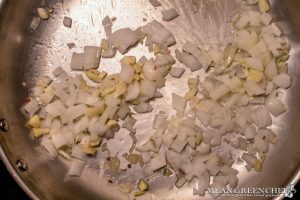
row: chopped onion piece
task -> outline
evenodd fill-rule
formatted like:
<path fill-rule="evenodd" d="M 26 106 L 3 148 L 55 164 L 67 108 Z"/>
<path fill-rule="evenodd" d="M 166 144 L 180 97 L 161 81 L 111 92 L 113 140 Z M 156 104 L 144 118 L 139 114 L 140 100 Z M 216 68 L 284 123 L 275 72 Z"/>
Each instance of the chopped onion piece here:
<path fill-rule="evenodd" d="M 246 124 L 245 128 L 244 133 L 243 133 L 246 139 L 253 139 L 256 135 L 256 130 L 254 126 L 249 124 Z"/>
<path fill-rule="evenodd" d="M 157 89 L 156 85 L 157 84 L 153 82 L 146 79 L 142 80 L 141 79 L 140 86 L 140 95 L 145 96 L 151 98 L 153 97 Z"/>
<path fill-rule="evenodd" d="M 86 165 L 86 162 L 80 161 L 82 160 L 74 159 L 73 160 L 71 166 L 68 173 L 71 176 L 77 176 L 79 177 L 82 173 Z"/>
<path fill-rule="evenodd" d="M 37 12 L 39 17 L 43 20 L 45 20 L 49 19 L 50 16 L 48 10 L 47 10 L 44 8 L 37 8 Z"/>
<path fill-rule="evenodd" d="M 274 23 L 272 23 L 271 26 L 272 29 L 275 36 L 276 35 L 278 38 L 282 33 L 278 26 Z"/>
<path fill-rule="evenodd" d="M 148 152 L 148 151 L 157 152 L 157 151 L 152 140 L 149 140 L 142 145 L 143 146 L 137 147 L 138 152 L 139 151 Z"/>
<path fill-rule="evenodd" d="M 46 106 L 46 111 L 51 115 L 54 117 L 57 117 L 61 115 L 65 112 L 66 108 L 62 103 L 60 100 L 55 100 L 55 101 L 51 103 Z"/>
<path fill-rule="evenodd" d="M 67 75 L 66 71 L 61 68 L 62 67 L 58 67 L 51 73 L 56 77 L 61 77 L 63 79 L 67 78 L 68 75 Z"/>
<path fill-rule="evenodd" d="M 106 108 L 100 117 L 99 122 L 103 123 L 103 124 L 107 122 L 108 119 L 112 119 L 117 111 L 118 109 L 118 107 L 114 107 L 108 106 Z"/>
<path fill-rule="evenodd" d="M 206 164 L 210 174 L 214 176 L 220 171 L 220 169 L 219 164 L 220 160 L 217 156 L 213 155 L 212 157 L 211 155 L 206 157 L 207 161 Z"/>
<path fill-rule="evenodd" d="M 72 149 L 71 155 L 75 158 L 81 160 L 85 162 L 87 161 L 87 157 L 86 155 L 79 146 L 80 145 L 74 145 L 73 144 Z"/>
<path fill-rule="evenodd" d="M 278 72 L 277 66 L 276 65 L 275 60 L 271 60 L 269 64 L 266 66 L 265 73 L 268 79 L 271 80 L 276 76 L 277 76 Z"/>
<path fill-rule="evenodd" d="M 254 149 L 258 152 L 263 153 L 267 152 L 269 144 L 269 138 L 270 134 L 269 134 L 270 132 L 274 135 L 269 129 L 258 129 L 256 137 L 255 136 L 253 145 Z"/>
<path fill-rule="evenodd" d="M 58 152 L 57 151 L 53 144 L 48 136 L 43 136 L 45 137 L 42 137 L 40 144 L 47 150 L 50 155 L 51 158 L 53 158 L 57 157 Z"/>
<path fill-rule="evenodd" d="M 120 78 L 125 82 L 128 83 L 132 82 L 132 81 L 134 77 L 134 71 L 133 67 L 130 66 L 130 65 L 122 63 L 121 66 Z"/>
<path fill-rule="evenodd" d="M 115 98 L 111 95 L 107 95 L 105 98 L 105 104 L 108 106 L 113 107 L 117 107 L 121 102 L 120 98 Z"/>
<path fill-rule="evenodd" d="M 262 13 L 260 17 L 261 21 L 264 25 L 269 25 L 270 24 L 272 20 L 272 16 L 270 14 L 263 12 L 265 13 Z"/>
<path fill-rule="evenodd" d="M 244 58 L 243 61 L 247 67 L 248 67 L 255 70 L 261 71 L 265 70 L 264 69 L 263 65 L 260 59 L 254 58 Z"/>
<path fill-rule="evenodd" d="M 155 65 L 158 66 L 172 65 L 176 63 L 174 62 L 176 62 L 172 56 L 165 54 L 160 54 L 156 56 L 155 61 Z"/>
<path fill-rule="evenodd" d="M 39 96 L 41 97 L 39 97 L 44 104 L 47 104 L 51 102 L 55 95 L 55 93 L 52 87 L 50 86 L 46 88 L 44 93 Z"/>
<path fill-rule="evenodd" d="M 44 87 L 41 86 L 37 86 L 32 89 L 32 93 L 34 97 L 39 97 L 44 91 Z"/>
<path fill-rule="evenodd" d="M 130 111 L 129 107 L 127 103 L 122 103 L 119 108 L 117 112 L 118 117 L 123 120 L 127 117 L 126 116 L 130 113 Z"/>
<path fill-rule="evenodd" d="M 189 53 L 177 51 L 175 51 L 176 55 L 176 57 L 179 61 L 179 62 L 183 63 L 186 67 L 190 68 L 190 69 L 192 72 L 200 69 L 202 66 L 194 56 L 189 54 Z"/>
<path fill-rule="evenodd" d="M 30 98 L 28 103 L 25 104 L 22 108 L 30 118 L 32 116 L 40 109 L 40 107 L 37 102 L 37 101 L 31 98 Z"/>
<path fill-rule="evenodd" d="M 101 54 L 101 49 L 99 47 L 91 46 L 85 46 L 84 49 L 84 54 L 83 65 L 85 70 L 92 69 L 96 69 L 100 66 L 99 65 Z"/>
<path fill-rule="evenodd" d="M 102 21 L 102 24 L 104 28 L 107 38 L 108 37 L 112 34 L 112 28 L 113 24 L 109 16 L 105 16 Z"/>
<path fill-rule="evenodd" d="M 143 66 L 143 72 L 147 79 L 151 81 L 154 81 L 158 79 L 158 78 L 162 78 L 161 72 L 162 71 L 158 70 L 158 66 L 156 66 L 156 64 L 151 60 L 148 61 L 147 60 Z"/>
<path fill-rule="evenodd" d="M 106 58 L 113 58 L 116 54 L 116 49 L 114 48 L 110 49 L 104 50 L 101 52 L 101 57 Z"/>
<path fill-rule="evenodd" d="M 219 183 L 221 185 L 227 185 L 227 177 L 222 175 L 218 175 L 214 177 L 213 180 L 214 183 Z"/>
<path fill-rule="evenodd" d="M 153 7 L 157 7 L 161 6 L 161 3 L 157 0 L 149 0 L 149 1 Z"/>
<path fill-rule="evenodd" d="M 133 31 L 129 28 L 121 28 L 123 29 L 116 30 L 109 38 L 109 39 L 112 43 L 118 50 L 119 52 L 123 54 L 127 52 L 131 46 L 135 45 L 139 40 L 139 35 L 135 32 Z"/>
<path fill-rule="evenodd" d="M 32 22 L 31 20 L 30 28 L 35 31 L 37 30 L 41 22 L 41 18 L 39 17 L 33 17 Z"/>
<path fill-rule="evenodd" d="M 136 111 L 138 114 L 142 113 L 146 113 L 152 111 L 153 108 L 152 107 L 149 103 L 141 103 L 137 105 L 136 104 L 133 108 L 135 112 Z"/>
<path fill-rule="evenodd" d="M 285 73 L 281 74 L 280 74 L 274 77 L 273 80 L 274 85 L 276 85 L 276 86 L 281 88 L 286 89 L 291 85 L 291 79 L 289 75 Z"/>
<path fill-rule="evenodd" d="M 186 69 L 176 67 L 172 67 L 169 73 L 170 75 L 176 78 L 180 78 L 184 72 L 185 70 Z"/>
<path fill-rule="evenodd" d="M 269 64 L 269 63 L 272 59 L 272 55 L 264 39 L 262 37 L 257 43 L 248 50 L 248 53 L 254 58 L 259 58 L 263 64 L 265 66 Z"/>
<path fill-rule="evenodd" d="M 178 153 L 181 153 L 184 149 L 187 144 L 187 140 L 179 139 L 181 138 L 177 137 L 170 146 L 171 149 Z"/>
<path fill-rule="evenodd" d="M 269 0 L 259 0 L 258 3 L 260 11 L 261 12 L 266 12 L 270 10 L 270 5 Z"/>
<path fill-rule="evenodd" d="M 231 108 L 235 106 L 237 103 L 240 97 L 240 95 L 238 94 L 233 94 L 225 103 L 225 107 Z"/>
<path fill-rule="evenodd" d="M 51 134 L 51 140 L 53 144 L 56 149 L 59 149 L 67 145 L 68 145 L 68 141 L 66 137 L 61 133 L 53 133 L 55 134 Z"/>
<path fill-rule="evenodd" d="M 267 84 L 265 94 L 267 95 L 271 94 L 274 88 L 274 85 L 272 81 L 269 81 Z"/>
<path fill-rule="evenodd" d="M 266 105 L 267 109 L 269 110 L 272 115 L 276 117 L 280 115 L 281 114 L 286 111 L 286 108 L 284 104 L 277 98 L 269 98 L 268 100 L 267 98 Z"/>
<path fill-rule="evenodd" d="M 197 182 L 198 180 L 198 195 L 203 196 L 205 195 L 205 192 L 209 186 L 210 182 L 210 176 L 207 170 L 204 172 L 199 176 L 198 177 Z"/>
<path fill-rule="evenodd" d="M 65 16 L 63 20 L 63 25 L 66 27 L 71 28 L 72 24 L 72 18 Z"/>
<path fill-rule="evenodd" d="M 236 175 L 230 174 L 229 174 L 227 178 L 228 184 L 231 188 L 236 188 L 238 183 L 238 179 Z"/>
<path fill-rule="evenodd" d="M 211 59 L 210 54 L 204 51 L 199 48 L 194 44 L 190 42 L 186 42 L 183 46 L 183 51 L 187 52 L 193 55 L 198 61 L 204 69 L 206 72 L 209 67 L 212 61 L 212 57 Z"/>
<path fill-rule="evenodd" d="M 209 96 L 215 101 L 227 94 L 230 90 L 225 84 L 222 84 L 216 87 L 211 91 Z"/>
<path fill-rule="evenodd" d="M 239 20 L 235 23 L 235 27 L 240 30 L 246 28 L 248 25 L 249 24 L 249 20 L 250 20 L 248 15 L 242 15 Z"/>
<path fill-rule="evenodd" d="M 163 150 L 161 150 L 158 155 L 152 158 L 150 162 L 150 168 L 154 171 L 155 171 L 162 168 L 163 167 L 165 167 L 167 163 L 166 162 L 165 154 Z"/>
<path fill-rule="evenodd" d="M 243 30 L 237 32 L 236 41 L 239 48 L 247 51 L 249 49 L 254 45 L 256 44 L 257 40 L 257 36 L 255 32 L 251 32 L 251 33 L 246 30 L 243 29 Z"/>
<path fill-rule="evenodd" d="M 249 24 L 251 26 L 256 27 L 260 26 L 260 13 L 256 11 L 252 10 L 251 10 L 249 11 L 248 11 L 249 21 L 250 19 Z"/>
<path fill-rule="evenodd" d="M 157 44 L 161 46 L 170 46 L 174 44 L 175 44 L 176 41 L 175 40 L 174 35 L 161 24 L 155 20 L 153 20 L 153 21 L 149 23 L 142 27 L 142 31 L 149 37 L 151 37 L 151 42 Z"/>
<path fill-rule="evenodd" d="M 180 113 L 184 113 L 186 106 L 187 100 L 183 97 L 180 96 L 173 93 L 172 94 L 172 105 L 174 109 Z"/>
<path fill-rule="evenodd" d="M 254 155 L 247 153 L 243 153 L 241 158 L 248 164 L 253 167 L 256 171 L 261 171 L 262 165 L 261 167 L 261 163 Z"/>
<path fill-rule="evenodd" d="M 140 85 L 138 81 L 135 81 L 131 83 L 128 87 L 127 94 L 126 92 L 125 99 L 127 101 L 131 101 L 137 99 L 138 95 L 139 97 L 140 91 Z"/>
<path fill-rule="evenodd" d="M 178 176 L 175 184 L 175 185 L 177 188 L 181 188 L 187 181 L 184 177 L 180 177 L 179 179 Z"/>
<path fill-rule="evenodd" d="M 88 130 L 91 134 L 96 135 L 103 136 L 106 132 L 108 129 L 103 123 L 97 120 L 97 118 L 92 118 L 89 123 Z"/>
<path fill-rule="evenodd" d="M 267 108 L 263 106 L 256 109 L 256 110 L 252 112 L 252 115 L 251 115 L 254 122 L 257 127 L 260 128 L 266 127 L 271 125 L 272 121 L 269 111 L 266 109 Z"/>
<path fill-rule="evenodd" d="M 128 130 L 132 133 L 135 133 L 134 123 L 135 124 L 137 120 L 133 118 L 129 115 L 130 116 L 127 116 L 122 125 L 122 127 L 127 129 Z"/>
<path fill-rule="evenodd" d="M 216 48 L 211 48 L 213 49 L 210 49 L 208 53 L 210 57 L 211 58 L 213 63 L 216 65 L 221 65 L 223 62 L 223 55 L 221 51 L 222 50 L 220 50 Z"/>
<path fill-rule="evenodd" d="M 156 129 L 160 127 L 164 122 L 165 124 L 165 122 L 167 118 L 166 114 L 165 113 L 161 111 L 161 112 L 158 113 L 160 114 L 155 115 L 153 122 L 152 128 Z"/>
<path fill-rule="evenodd" d="M 244 87 L 249 95 L 260 95 L 266 92 L 264 90 L 261 86 L 250 80 L 248 80 L 244 83 Z"/>
<path fill-rule="evenodd" d="M 62 102 L 65 104 L 65 102 L 67 102 L 69 97 L 67 93 L 62 89 L 58 87 L 59 88 L 55 88 L 54 93 L 61 101 Z"/>
<path fill-rule="evenodd" d="M 209 145 L 202 142 L 197 148 L 197 152 L 199 155 L 203 155 L 208 154 L 211 152 L 211 149 Z"/>
<path fill-rule="evenodd" d="M 38 81 L 37 85 L 38 84 L 40 86 L 45 87 L 49 86 L 49 85 L 52 81 L 52 79 L 48 76 L 42 76 Z"/>
<path fill-rule="evenodd" d="M 179 16 L 179 15 L 175 8 L 172 8 L 165 10 L 161 12 L 162 16 L 162 20 L 166 21 L 170 21 Z"/>
<path fill-rule="evenodd" d="M 72 54 L 70 68 L 73 70 L 83 70 L 84 68 L 84 54 L 82 53 L 75 53 L 75 52 Z"/>
<path fill-rule="evenodd" d="M 108 25 L 112 26 L 113 24 L 109 16 L 105 16 L 102 21 L 102 25 L 104 26 L 108 26 Z"/>
<path fill-rule="evenodd" d="M 87 106 L 83 104 L 81 104 L 67 108 L 64 114 L 62 115 L 61 116 L 62 123 L 69 122 L 73 122 L 73 120 L 77 119 L 79 117 L 85 114 L 87 110 Z"/>

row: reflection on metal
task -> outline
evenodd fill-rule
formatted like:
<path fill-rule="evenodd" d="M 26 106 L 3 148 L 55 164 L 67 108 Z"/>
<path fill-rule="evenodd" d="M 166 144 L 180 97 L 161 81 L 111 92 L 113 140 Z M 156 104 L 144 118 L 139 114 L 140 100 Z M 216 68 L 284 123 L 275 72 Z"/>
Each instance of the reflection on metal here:
<path fill-rule="evenodd" d="M 26 162 L 22 159 L 18 159 L 16 162 L 16 167 L 22 171 L 26 171 L 28 168 L 28 166 Z"/>
<path fill-rule="evenodd" d="M 0 130 L 4 132 L 7 132 L 9 130 L 9 126 L 7 121 L 4 119 L 0 119 Z"/>

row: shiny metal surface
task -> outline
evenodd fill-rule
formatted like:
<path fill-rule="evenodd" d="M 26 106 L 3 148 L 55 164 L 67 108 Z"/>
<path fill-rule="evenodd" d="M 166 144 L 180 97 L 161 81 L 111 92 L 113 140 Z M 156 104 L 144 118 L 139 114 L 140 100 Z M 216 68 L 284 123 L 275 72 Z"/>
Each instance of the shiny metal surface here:
<path fill-rule="evenodd" d="M 11 127 L 8 132 L 0 135 L 0 152 L 2 159 L 17 181 L 33 199 L 127 199 L 127 197 L 98 176 L 98 172 L 91 168 L 86 169 L 80 178 L 66 178 L 67 164 L 62 158 L 50 159 L 45 151 L 38 145 L 38 141 L 29 137 L 29 131 L 23 125 L 25 121 L 19 110 L 40 74 L 48 74 L 59 65 L 72 74 L 69 69 L 70 57 L 73 51 L 78 52 L 82 51 L 84 45 L 98 45 L 104 36 L 104 31 L 100 21 L 107 15 L 118 18 L 114 23 L 113 30 L 123 27 L 136 28 L 154 19 L 161 20 L 160 11 L 174 5 L 181 15 L 171 22 L 162 23 L 173 32 L 177 39 L 177 47 L 181 48 L 182 42 L 187 40 L 198 43 L 205 48 L 209 45 L 224 46 L 231 38 L 232 30 L 227 22 L 230 15 L 234 12 L 245 9 L 239 0 L 161 0 L 162 7 L 155 9 L 145 0 L 81 0 L 49 1 L 49 6 L 54 7 L 54 13 L 48 21 L 43 21 L 36 32 L 29 29 L 30 22 L 35 14 L 35 8 L 39 5 L 39 1 L 21 0 L 0 0 L 0 118 L 5 118 Z M 286 35 L 291 45 L 291 57 L 289 61 L 289 73 L 293 78 L 293 84 L 284 95 L 284 100 L 289 110 L 280 117 L 275 119 L 272 127 L 279 137 L 279 144 L 271 146 L 267 159 L 264 164 L 264 170 L 260 173 L 248 173 L 240 166 L 239 185 L 247 187 L 282 187 L 298 181 L 299 177 L 300 148 L 299 144 L 300 136 L 300 124 L 298 120 L 300 116 L 300 12 L 300 2 L 296 0 L 272 0 L 273 14 Z M 200 72 L 194 73 L 185 73 L 180 81 L 168 77 L 166 85 L 162 90 L 165 97 L 154 102 L 154 114 L 161 110 L 170 113 L 171 92 L 179 93 L 187 89 L 186 82 L 188 77 Z M 175 188 L 168 191 L 163 181 L 153 181 L 154 187 L 144 199 L 200 199 L 192 194 L 192 187 L 187 186 L 179 190 Z M 149 121 L 153 119 L 153 114 L 143 114 L 137 124 L 137 137 L 145 138 L 151 127 Z M 131 145 L 130 138 L 124 129 L 116 136 L 119 140 L 111 145 L 112 154 L 123 150 Z M 118 54 L 114 59 L 102 59 L 100 68 L 111 73 L 120 71 L 118 61 L 122 56 Z M 148 50 L 144 47 L 138 46 L 127 53 L 138 56 L 144 55 L 149 56 Z M 28 169 L 22 172 L 16 169 L 15 163 L 21 157 L 28 165 Z M 71 29 L 64 27 L 62 21 L 64 16 L 70 16 L 73 20 L 73 25 Z M 71 50 L 65 44 L 73 41 L 77 46 Z M 21 82 L 26 82 L 26 87 L 22 86 Z"/>

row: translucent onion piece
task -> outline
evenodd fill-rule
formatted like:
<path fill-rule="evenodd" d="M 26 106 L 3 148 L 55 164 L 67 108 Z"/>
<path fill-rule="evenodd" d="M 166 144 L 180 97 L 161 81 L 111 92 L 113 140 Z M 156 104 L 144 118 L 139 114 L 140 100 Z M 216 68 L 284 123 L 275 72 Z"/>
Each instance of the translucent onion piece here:
<path fill-rule="evenodd" d="M 254 122 L 257 127 L 260 128 L 266 127 L 270 125 L 271 125 L 272 121 L 269 111 L 266 109 L 267 108 L 263 106 L 258 108 L 254 111 L 253 111 L 252 115 L 251 115 Z"/>
<path fill-rule="evenodd" d="M 276 86 L 281 88 L 286 89 L 291 85 L 291 80 L 290 76 L 284 73 L 282 74 L 280 74 L 275 77 L 274 76 L 273 82 L 275 86 L 276 84 Z"/>
<path fill-rule="evenodd" d="M 172 94 L 172 101 L 173 99 L 172 104 L 174 109 L 181 113 L 184 113 L 186 106 L 186 104 L 187 102 L 185 98 L 180 96 L 173 93 Z"/>
<path fill-rule="evenodd" d="M 166 21 L 170 21 L 179 16 L 179 15 L 175 8 L 172 8 L 165 10 L 161 12 L 162 16 L 162 20 Z"/>
<path fill-rule="evenodd" d="M 287 110 L 286 109 L 286 108 L 284 104 L 277 98 L 268 98 L 266 102 L 266 106 L 269 111 L 272 115 L 276 117 L 277 116 L 278 116 Z"/>
<path fill-rule="evenodd" d="M 82 160 L 73 159 L 71 166 L 68 173 L 71 176 L 75 176 L 79 177 L 82 173 L 86 165 L 86 162 L 80 161 Z"/>
<path fill-rule="evenodd" d="M 124 28 L 117 30 L 110 35 L 109 39 L 116 48 L 117 48 L 119 52 L 123 54 L 127 52 L 131 46 L 135 45 L 139 40 L 139 35 L 135 32 L 133 31 L 129 28 Z"/>

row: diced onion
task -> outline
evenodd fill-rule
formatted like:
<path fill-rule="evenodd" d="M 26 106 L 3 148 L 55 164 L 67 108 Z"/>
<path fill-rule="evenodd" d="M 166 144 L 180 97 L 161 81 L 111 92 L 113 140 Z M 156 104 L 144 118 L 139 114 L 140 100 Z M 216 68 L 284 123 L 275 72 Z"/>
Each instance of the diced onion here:
<path fill-rule="evenodd" d="M 51 103 L 46 106 L 46 111 L 54 117 L 57 117 L 63 114 L 66 109 L 66 107 L 62 104 L 60 100 L 55 100 L 55 101 Z"/>
<path fill-rule="evenodd" d="M 141 80 L 140 85 L 140 95 L 145 96 L 151 98 L 154 96 L 157 88 L 155 83 L 151 81 L 144 79 L 146 80 Z"/>
<path fill-rule="evenodd" d="M 282 74 L 280 74 L 274 77 L 273 81 L 274 85 L 275 85 L 281 88 L 286 89 L 291 85 L 291 80 L 290 76 L 284 73 Z"/>
<path fill-rule="evenodd" d="M 271 125 L 272 121 L 271 117 L 268 110 L 264 106 L 259 108 L 257 108 L 254 112 L 253 110 L 252 117 L 252 118 L 256 126 L 259 128 L 267 127 L 267 126 Z"/>
<path fill-rule="evenodd" d="M 140 113 L 144 113 L 152 111 L 153 108 L 152 107 L 149 103 L 141 103 L 139 104 L 134 106 L 133 108 L 136 112 L 140 114 Z"/>
<path fill-rule="evenodd" d="M 56 149 L 59 149 L 67 145 L 68 143 L 68 141 L 66 137 L 61 133 L 54 133 L 56 134 L 51 134 L 51 140 Z"/>
<path fill-rule="evenodd" d="M 173 99 L 172 104 L 174 109 L 181 113 L 184 113 L 186 106 L 187 101 L 186 100 L 185 98 L 180 96 L 173 93 L 172 96 L 172 101 Z"/>
<path fill-rule="evenodd" d="M 170 21 L 179 16 L 179 15 L 176 10 L 175 8 L 171 8 L 166 10 L 165 10 L 161 12 L 162 16 L 162 20 L 166 21 Z"/>
<path fill-rule="evenodd" d="M 157 7 L 161 6 L 161 3 L 157 0 L 149 0 L 149 1 L 153 7 Z"/>
<path fill-rule="evenodd" d="M 120 77 L 124 82 L 129 83 L 133 80 L 134 76 L 134 70 L 131 66 L 126 64 L 122 64 L 121 72 L 120 73 Z"/>
<path fill-rule="evenodd" d="M 86 162 L 80 161 L 82 160 L 74 159 L 73 160 L 71 166 L 68 173 L 71 176 L 77 176 L 79 177 L 82 173 L 86 165 Z"/>
<path fill-rule="evenodd" d="M 286 111 L 286 108 L 282 102 L 277 98 L 269 98 L 271 99 L 267 99 L 266 103 L 266 107 L 270 112 L 271 114 L 275 116 L 275 117 L 280 115 L 281 114 Z"/>
<path fill-rule="evenodd" d="M 125 28 L 117 30 L 110 35 L 109 39 L 112 43 L 118 50 L 119 52 L 123 54 L 127 52 L 131 46 L 135 45 L 139 40 L 139 35 L 135 32 L 133 31 L 129 28 Z"/>
<path fill-rule="evenodd" d="M 92 69 L 97 69 L 99 66 L 100 59 L 101 53 L 101 49 L 99 47 L 91 46 L 85 46 L 84 49 L 83 62 L 83 66 L 85 70 Z"/>
<path fill-rule="evenodd" d="M 264 89 L 261 86 L 250 80 L 247 80 L 244 84 L 244 86 L 246 90 L 249 95 L 259 95 L 265 93 Z"/>
<path fill-rule="evenodd" d="M 27 114 L 29 115 L 27 116 L 33 116 L 40 108 L 40 107 L 37 102 L 37 101 L 33 99 L 29 99 L 29 102 L 25 104 L 22 108 L 26 113 Z"/>

